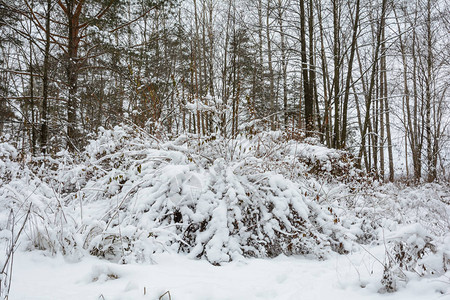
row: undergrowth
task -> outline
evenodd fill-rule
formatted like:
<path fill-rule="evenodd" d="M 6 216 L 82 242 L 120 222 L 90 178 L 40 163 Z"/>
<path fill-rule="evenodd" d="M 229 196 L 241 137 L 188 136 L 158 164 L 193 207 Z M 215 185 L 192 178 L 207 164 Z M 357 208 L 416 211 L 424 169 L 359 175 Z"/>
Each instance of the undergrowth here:
<path fill-rule="evenodd" d="M 314 142 L 299 142 L 280 132 L 267 132 L 227 139 L 222 137 L 201 137 L 194 135 L 183 135 L 173 140 L 159 139 L 134 126 L 123 125 L 109 130 L 101 129 L 97 138 L 91 141 L 84 152 L 74 155 L 62 150 L 55 157 L 35 158 L 20 157 L 14 147 L 5 143 L 0 144 L 0 204 L 18 214 L 30 207 L 30 216 L 24 230 L 28 249 L 39 249 L 55 253 L 59 252 L 76 258 L 91 255 L 122 263 L 141 261 L 152 261 L 152 254 L 160 252 L 183 252 L 193 258 L 207 259 L 211 263 L 217 265 L 244 257 L 274 257 L 281 254 L 290 255 L 297 254 L 324 259 L 334 252 L 345 254 L 357 249 L 356 245 L 382 243 L 385 231 L 392 233 L 386 239 L 387 260 L 382 280 L 385 292 L 395 291 L 397 282 L 412 272 L 420 277 L 446 273 L 449 261 L 449 249 L 443 246 L 449 240 L 448 204 L 438 198 L 447 193 L 444 186 L 426 186 L 401 190 L 393 185 L 383 185 L 364 175 L 354 167 L 352 156 L 347 152 L 328 149 Z M 418 197 L 413 205 L 408 199 L 419 192 L 428 196 L 432 190 L 435 194 L 429 199 Z M 5 214 L 0 219 L 0 229 L 5 230 Z"/>

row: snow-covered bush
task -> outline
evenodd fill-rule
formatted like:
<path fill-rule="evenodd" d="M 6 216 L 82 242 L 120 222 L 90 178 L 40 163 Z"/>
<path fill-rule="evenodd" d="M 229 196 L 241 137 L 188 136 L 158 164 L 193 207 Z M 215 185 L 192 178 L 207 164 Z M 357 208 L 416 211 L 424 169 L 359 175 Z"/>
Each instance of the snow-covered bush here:
<path fill-rule="evenodd" d="M 219 136 L 201 137 L 194 135 L 182 135 L 173 140 L 161 140 L 134 126 L 126 125 L 107 130 L 100 128 L 98 137 L 90 141 L 85 151 L 75 156 L 63 150 L 54 157 L 19 162 L 17 152 L 11 145 L 2 146 L 0 154 L 2 158 L 1 176 L 4 183 L 0 188 L 0 204 L 20 212 L 31 206 L 30 218 L 26 228 L 28 249 L 35 248 L 77 257 L 88 254 L 119 262 L 152 261 L 152 254 L 165 251 L 186 253 L 193 258 L 203 258 L 216 265 L 243 257 L 272 257 L 282 254 L 300 254 L 325 259 L 330 252 L 347 253 L 356 249 L 356 243 L 381 243 L 385 234 L 396 233 L 405 225 L 422 224 L 425 233 L 421 235 L 424 244 L 414 244 L 404 235 L 392 236 L 387 244 L 392 259 L 386 269 L 385 287 L 397 277 L 392 271 L 399 267 L 404 273 L 422 268 L 431 269 L 425 260 L 441 255 L 441 262 L 449 260 L 448 249 L 441 247 L 443 234 L 449 230 L 448 206 L 443 199 L 447 192 L 433 185 L 412 189 L 400 189 L 392 185 L 381 185 L 356 170 L 348 153 L 323 147 L 312 141 L 306 143 L 293 140 L 281 132 L 265 132 L 228 139 Z M 441 271 L 448 267 L 445 263 L 435 270 Z M 430 215 L 439 217 L 430 223 Z"/>
<path fill-rule="evenodd" d="M 161 142 L 132 127 L 121 127 L 112 131 L 102 130 L 99 137 L 87 147 L 85 166 L 81 169 L 94 179 L 80 186 L 84 204 L 105 203 L 106 212 L 95 226 L 88 225 L 81 230 L 85 238 L 84 246 L 91 254 L 113 259 L 150 259 L 141 253 L 144 249 L 180 251 L 188 253 L 192 257 L 204 257 L 214 264 L 220 264 L 243 256 L 272 257 L 282 254 L 300 254 L 324 257 L 332 250 L 343 252 L 351 250 L 345 231 L 332 209 L 327 209 L 318 204 L 301 178 L 308 166 L 298 158 L 303 158 L 302 152 L 308 145 L 285 140 L 280 133 L 256 136 L 252 138 L 201 140 L 191 137 L 183 136 L 172 142 Z M 317 158 L 324 160 L 326 153 Z M 309 153 L 309 159 L 316 154 Z"/>
<path fill-rule="evenodd" d="M 387 256 L 382 281 L 383 287 L 382 291 L 389 292 L 393 292 L 397 290 L 398 282 L 407 282 L 411 277 L 436 276 L 441 276 L 446 273 L 450 264 L 450 235 L 448 232 L 442 236 L 438 237 L 432 235 L 420 224 L 405 225 L 391 234 L 386 238 Z"/>
<path fill-rule="evenodd" d="M 187 252 L 192 257 L 203 257 L 216 265 L 244 256 L 271 257 L 281 254 L 303 254 L 323 258 L 331 251 L 345 252 L 350 250 L 353 237 L 347 234 L 336 213 L 331 207 L 320 205 L 307 180 L 310 164 L 305 160 L 313 160 L 323 162 L 324 179 L 330 171 L 327 158 L 341 155 L 324 148 L 288 140 L 282 133 L 261 133 L 251 138 L 243 137 L 232 139 L 181 136 L 173 141 L 161 141 L 132 126 L 124 126 L 108 130 L 101 129 L 98 138 L 90 142 L 85 151 L 76 158 L 63 151 L 53 158 L 46 157 L 44 161 L 32 161 L 21 168 L 21 174 L 7 175 L 20 166 L 3 168 L 2 178 L 9 178 L 7 187 L 0 190 L 10 206 L 32 204 L 32 212 L 28 229 L 29 247 L 79 256 L 83 252 L 118 261 L 151 260 L 151 253 L 165 251 Z M 14 147 L 5 145 L 2 155 L 12 163 L 16 154 Z"/>
<path fill-rule="evenodd" d="M 11 145 L 5 142 L 1 142 L 0 145 L 0 186 L 5 185 L 10 182 L 13 177 L 15 177 L 20 168 L 20 166 L 16 161 L 18 157 L 18 151 Z"/>
<path fill-rule="evenodd" d="M 30 207 L 24 200 L 14 186 L 16 178 L 22 176 L 24 172 L 24 168 L 19 162 L 18 151 L 11 145 L 5 142 L 0 142 L 0 204 L 2 208 L 0 210 L 0 247 L 1 251 L 0 260 L 0 299 L 7 299 L 10 291 L 13 263 L 13 257 L 24 228 L 28 221 L 30 214 Z M 20 205 L 23 208 L 16 208 Z"/>

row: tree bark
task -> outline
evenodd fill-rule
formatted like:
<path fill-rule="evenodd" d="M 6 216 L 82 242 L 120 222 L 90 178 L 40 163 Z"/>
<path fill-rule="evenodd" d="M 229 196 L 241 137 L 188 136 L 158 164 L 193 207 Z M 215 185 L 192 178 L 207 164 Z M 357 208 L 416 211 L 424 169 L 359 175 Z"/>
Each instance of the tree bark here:
<path fill-rule="evenodd" d="M 45 34 L 46 39 L 45 46 L 44 54 L 43 77 L 43 95 L 41 117 L 41 125 L 40 140 L 41 152 L 44 154 L 48 153 L 47 145 L 48 137 L 48 99 L 49 79 L 48 72 L 49 66 L 50 44 L 50 21 L 52 2 L 51 0 L 47 0 L 47 9 L 46 13 Z"/>
<path fill-rule="evenodd" d="M 314 129 L 314 121 L 313 110 L 314 100 L 309 79 L 308 74 L 308 63 L 306 49 L 306 14 L 304 5 L 304 1 L 300 1 L 300 24 L 301 52 L 302 70 L 304 97 L 306 136 L 312 136 Z"/>
<path fill-rule="evenodd" d="M 270 0 L 268 0 L 266 10 L 266 27 L 267 49 L 268 62 L 269 74 L 269 88 L 268 95 L 270 107 L 270 111 L 271 131 L 276 129 L 275 119 L 276 121 L 275 108 L 274 79 L 274 74 L 272 60 L 272 52 L 270 32 Z"/>
<path fill-rule="evenodd" d="M 432 85 L 433 58 L 432 41 L 431 18 L 431 2 L 432 1 L 428 0 L 426 9 L 427 13 L 426 21 L 426 35 L 427 43 L 426 66 L 426 73 L 425 82 L 426 96 L 425 100 L 426 102 L 425 106 L 426 116 L 426 125 L 427 155 L 427 169 L 428 174 L 427 179 L 428 182 L 433 182 L 436 178 L 436 169 L 434 165 L 434 160 L 433 141 L 431 123 L 431 111 L 432 97 L 431 93 Z"/>
<path fill-rule="evenodd" d="M 283 80 L 283 102 L 284 124 L 284 128 L 286 131 L 288 124 L 288 98 L 287 75 L 287 66 L 286 51 L 285 38 L 283 22 L 283 10 L 285 9 L 282 5 L 282 1 L 278 0 L 278 19 L 280 34 L 281 65 L 281 69 Z"/>
<path fill-rule="evenodd" d="M 358 34 L 359 23 L 360 11 L 360 0 L 356 0 L 355 16 L 353 19 L 353 32 L 351 45 L 350 56 L 348 64 L 347 73 L 346 83 L 345 87 L 343 103 L 342 128 L 340 141 L 341 141 L 340 148 L 346 148 L 347 130 L 347 122 L 348 115 L 347 117 L 348 104 L 350 92 L 350 86 L 352 74 L 353 64 L 357 42 Z"/>

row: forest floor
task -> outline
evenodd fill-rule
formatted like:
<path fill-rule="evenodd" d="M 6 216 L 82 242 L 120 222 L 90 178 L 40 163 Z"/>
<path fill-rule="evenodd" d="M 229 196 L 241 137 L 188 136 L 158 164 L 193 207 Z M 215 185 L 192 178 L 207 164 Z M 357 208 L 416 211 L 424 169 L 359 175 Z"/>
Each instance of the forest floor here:
<path fill-rule="evenodd" d="M 204 260 L 193 260 L 178 254 L 156 254 L 152 263 L 120 265 L 93 257 L 84 257 L 81 261 L 73 262 L 61 256 L 50 257 L 41 252 L 17 252 L 14 261 L 14 278 L 9 299 L 62 299 L 66 300 L 77 299 L 110 300 L 117 299 L 170 299 L 168 294 L 160 298 L 167 290 L 173 300 L 230 299 L 348 299 L 380 299 L 415 300 L 450 299 L 450 280 L 448 276 L 410 279 L 408 283 L 400 283 L 401 287 L 394 293 L 378 293 L 382 286 L 380 280 L 383 274 L 383 267 L 379 261 L 384 261 L 384 245 L 379 245 L 348 255 L 334 255 L 324 262 L 297 256 L 281 256 L 274 259 L 243 259 L 217 267 Z"/>

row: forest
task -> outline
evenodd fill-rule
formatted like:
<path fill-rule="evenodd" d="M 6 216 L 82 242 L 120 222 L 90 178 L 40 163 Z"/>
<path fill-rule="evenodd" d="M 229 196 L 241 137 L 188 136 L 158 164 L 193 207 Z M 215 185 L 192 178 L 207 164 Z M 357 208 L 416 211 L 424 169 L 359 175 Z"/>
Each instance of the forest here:
<path fill-rule="evenodd" d="M 355 299 L 395 292 L 400 299 L 433 299 L 450 294 L 450 40 L 450 1 L 444 0 L 0 0 L 0 206 L 0 244 L 5 251 L 0 257 L 0 299 L 29 299 L 32 288 L 22 283 L 39 271 L 53 273 L 48 267 L 62 259 L 62 267 L 72 271 L 69 261 L 79 261 L 79 268 L 85 268 L 83 293 L 50 293 L 38 299 L 172 299 L 255 299 L 263 296 L 230 284 L 224 297 L 202 288 L 194 291 L 152 277 L 158 288 L 151 290 L 138 275 L 153 267 L 164 274 L 172 259 L 191 272 L 197 271 L 196 259 L 210 263 L 198 269 L 204 283 L 212 273 L 226 283 L 229 274 L 240 272 L 236 262 L 245 262 L 250 278 L 263 266 L 250 259 L 262 258 L 269 269 L 272 259 L 281 261 L 278 271 L 284 279 L 290 263 L 303 265 L 297 254 L 315 262 L 311 272 L 324 260 L 337 266 L 342 256 L 349 258 L 339 271 L 351 288 L 337 298 Z M 295 284 L 278 278 L 257 281 L 261 288 L 281 284 L 270 299 L 298 299 Z M 123 280 L 133 282 L 119 292 L 106 284 Z M 179 280 L 195 286 L 195 282 L 177 274 Z M 87 288 L 94 283 L 98 285 L 96 291 Z M 210 265 L 223 268 L 216 272 Z M 306 283 L 308 276 L 297 278 Z"/>
<path fill-rule="evenodd" d="M 403 167 L 396 176 L 405 180 L 421 181 L 448 180 L 449 118 L 448 88 L 449 82 L 449 10 L 447 1 L 304 1 L 279 0 L 237 1 L 200 0 L 196 1 L 2 1 L 0 9 L 1 51 L 0 132 L 4 140 L 12 141 L 26 155 L 54 154 L 66 148 L 73 152 L 82 150 L 91 136 L 97 134 L 99 127 L 110 128 L 123 122 L 133 123 L 155 134 L 171 138 L 187 133 L 202 137 L 232 137 L 270 130 L 281 130 L 293 138 L 313 137 L 328 147 L 347 150 L 353 154 L 359 167 L 382 179 L 393 181 L 396 175 L 394 160 L 401 160 Z"/>

